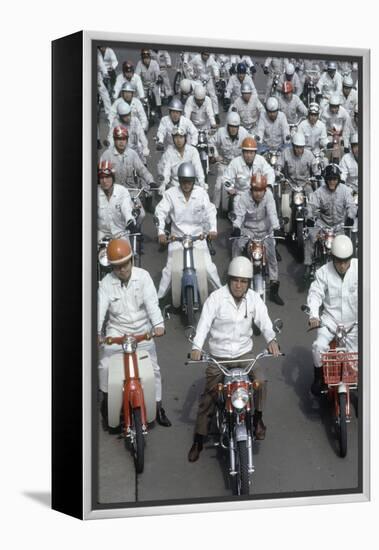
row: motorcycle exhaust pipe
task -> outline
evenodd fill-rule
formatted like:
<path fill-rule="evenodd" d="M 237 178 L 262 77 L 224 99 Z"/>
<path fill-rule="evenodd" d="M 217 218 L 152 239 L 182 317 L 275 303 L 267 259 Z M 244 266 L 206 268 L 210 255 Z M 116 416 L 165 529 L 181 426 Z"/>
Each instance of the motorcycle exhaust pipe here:
<path fill-rule="evenodd" d="M 254 464 L 253 461 L 252 442 L 252 439 L 250 435 L 248 435 L 247 443 L 248 459 L 248 471 L 249 473 L 253 473 L 255 470 Z"/>
<path fill-rule="evenodd" d="M 229 456 L 230 454 L 230 470 L 229 474 L 233 476 L 237 474 L 237 472 L 235 468 L 235 450 L 234 439 L 232 436 L 230 439 Z"/>

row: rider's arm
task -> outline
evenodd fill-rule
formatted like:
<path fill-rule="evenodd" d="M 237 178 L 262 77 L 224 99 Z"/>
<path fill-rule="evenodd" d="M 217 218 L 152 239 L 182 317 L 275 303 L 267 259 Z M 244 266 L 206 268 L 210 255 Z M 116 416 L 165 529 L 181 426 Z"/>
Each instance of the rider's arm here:
<path fill-rule="evenodd" d="M 277 336 L 273 329 L 271 320 L 268 313 L 267 307 L 261 298 L 256 294 L 248 292 L 248 299 L 253 301 L 254 315 L 253 319 L 255 324 L 261 331 L 267 343 L 271 342 Z"/>
<path fill-rule="evenodd" d="M 266 203 L 266 210 L 269 221 L 270 228 L 273 230 L 281 228 L 280 227 L 279 220 L 277 215 L 277 211 L 275 201 L 272 193 L 268 192 L 266 192 L 265 197 L 267 202 Z"/>
<path fill-rule="evenodd" d="M 198 141 L 198 131 L 197 129 L 191 120 L 184 117 L 182 118 L 185 120 L 185 125 L 187 129 L 188 133 L 190 137 L 190 141 L 189 143 L 194 146 L 196 146 Z"/>
<path fill-rule="evenodd" d="M 165 117 L 163 117 L 160 121 L 157 132 L 156 136 L 158 140 L 158 142 L 163 144 L 164 143 L 167 132 L 168 125 L 167 122 L 167 118 Z"/>
<path fill-rule="evenodd" d="M 191 159 L 195 169 L 197 184 L 203 188 L 205 188 L 205 184 L 204 173 L 201 163 L 199 154 L 197 150 L 197 149 L 191 147 L 192 151 L 192 159 Z"/>
<path fill-rule="evenodd" d="M 216 123 L 213 109 L 211 100 L 210 99 L 208 96 L 206 96 L 205 101 L 205 107 L 207 115 L 209 119 L 210 123 L 211 126 L 214 127 L 216 126 Z"/>
<path fill-rule="evenodd" d="M 324 302 L 327 288 L 327 281 L 324 274 L 325 269 L 321 268 L 316 271 L 315 278 L 310 287 L 308 294 L 307 300 L 307 304 L 310 310 L 309 316 L 312 318 L 319 319 L 319 310 L 321 306 Z"/>
<path fill-rule="evenodd" d="M 121 204 L 121 211 L 123 215 L 125 221 L 125 225 L 128 225 L 129 222 L 134 220 L 132 213 L 133 205 L 131 200 L 130 195 L 126 188 L 122 186 L 120 186 L 123 191 L 123 200 Z"/>
<path fill-rule="evenodd" d="M 215 312 L 217 308 L 215 296 L 213 292 L 207 299 L 204 304 L 199 321 L 196 328 L 196 334 L 193 341 L 193 349 L 202 349 L 206 338 L 210 330 L 212 324 L 215 317 Z"/>
<path fill-rule="evenodd" d="M 204 193 L 203 196 L 203 203 L 204 211 L 206 214 L 208 224 L 209 228 L 209 232 L 213 232 L 217 233 L 217 213 L 215 205 L 210 201 L 208 193 Z"/>
<path fill-rule="evenodd" d="M 357 215 L 357 206 L 354 201 L 353 195 L 350 190 L 350 189 L 344 186 L 345 198 L 346 203 L 347 217 L 352 218 L 350 219 L 355 219 Z"/>
<path fill-rule="evenodd" d="M 164 328 L 164 323 L 161 310 L 159 307 L 159 303 L 156 290 L 152 279 L 148 272 L 144 270 L 142 283 L 143 285 L 143 298 L 150 322 L 154 328 L 159 327 Z"/>
<path fill-rule="evenodd" d="M 159 235 L 165 235 L 164 229 L 166 220 L 170 213 L 172 206 L 171 202 L 168 197 L 167 193 L 164 193 L 162 198 L 156 207 L 155 211 L 155 215 L 159 221 L 159 225 L 157 229 Z"/>
<path fill-rule="evenodd" d="M 103 325 L 109 306 L 110 300 L 110 296 L 107 290 L 107 276 L 99 283 L 98 294 L 98 306 L 97 327 L 97 331 L 99 335 L 102 330 Z"/>
<path fill-rule="evenodd" d="M 130 153 L 135 153 L 131 156 L 133 156 L 133 166 L 138 176 L 150 187 L 151 183 L 153 183 L 154 179 L 152 175 L 143 163 L 138 155 L 135 151 L 131 150 Z"/>

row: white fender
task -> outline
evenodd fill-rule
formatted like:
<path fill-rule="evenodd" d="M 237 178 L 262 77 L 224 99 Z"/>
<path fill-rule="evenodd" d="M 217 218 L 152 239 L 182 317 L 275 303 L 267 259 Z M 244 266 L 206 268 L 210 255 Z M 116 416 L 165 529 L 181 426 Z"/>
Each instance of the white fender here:
<path fill-rule="evenodd" d="M 108 425 L 115 429 L 120 423 L 120 415 L 122 407 L 123 395 L 124 372 L 123 353 L 115 353 L 109 357 L 108 378 Z M 145 350 L 137 351 L 138 359 L 138 366 L 144 395 L 147 419 L 149 423 L 155 420 L 156 413 L 155 384 L 154 372 L 149 353 Z"/>
<path fill-rule="evenodd" d="M 291 193 L 283 193 L 281 198 L 282 214 L 283 217 L 287 217 L 289 218 L 289 222 L 288 223 L 284 225 L 284 229 L 285 233 L 290 233 L 292 230 L 292 213 L 291 209 L 290 202 Z"/>
<path fill-rule="evenodd" d="M 173 251 L 172 258 L 172 303 L 175 308 L 180 307 L 181 301 L 181 287 L 183 268 L 183 248 L 181 247 Z M 208 288 L 207 275 L 205 267 L 204 252 L 202 249 L 193 248 L 193 253 L 194 263 L 196 270 L 197 281 L 199 289 L 201 303 L 204 304 L 204 303 L 208 296 Z"/>

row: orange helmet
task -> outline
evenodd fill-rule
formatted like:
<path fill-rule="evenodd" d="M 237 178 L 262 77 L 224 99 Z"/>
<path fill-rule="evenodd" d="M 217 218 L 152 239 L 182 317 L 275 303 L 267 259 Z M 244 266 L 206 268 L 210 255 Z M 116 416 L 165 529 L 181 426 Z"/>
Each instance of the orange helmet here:
<path fill-rule="evenodd" d="M 266 190 L 267 186 L 267 180 L 266 176 L 265 176 L 259 172 L 256 172 L 258 173 L 252 175 L 251 179 L 251 183 L 250 186 L 252 191 L 256 190 L 257 191 L 262 191 Z"/>
<path fill-rule="evenodd" d="M 247 137 L 243 139 L 241 146 L 242 150 L 258 151 L 257 150 L 257 144 L 255 139 L 251 137 Z"/>
<path fill-rule="evenodd" d="M 103 160 L 98 163 L 98 177 L 104 176 L 114 176 L 114 171 L 111 162 L 107 160 Z"/>
<path fill-rule="evenodd" d="M 131 247 L 128 241 L 121 239 L 114 239 L 109 242 L 107 249 L 107 254 L 109 263 L 113 265 L 118 265 L 123 263 L 130 259 L 133 255 Z"/>
<path fill-rule="evenodd" d="M 291 82 L 287 81 L 284 81 L 282 87 L 282 91 L 285 95 L 285 93 L 289 93 L 293 92 L 293 86 Z"/>
<path fill-rule="evenodd" d="M 128 139 L 128 130 L 126 127 L 122 126 L 116 126 L 113 131 L 113 138 L 124 138 Z"/>

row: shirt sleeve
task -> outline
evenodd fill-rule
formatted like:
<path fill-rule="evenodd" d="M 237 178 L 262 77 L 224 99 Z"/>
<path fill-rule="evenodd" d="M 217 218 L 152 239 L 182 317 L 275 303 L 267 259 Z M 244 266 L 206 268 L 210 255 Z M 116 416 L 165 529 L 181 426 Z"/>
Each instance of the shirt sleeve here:
<path fill-rule="evenodd" d="M 325 299 L 326 283 L 324 276 L 324 271 L 322 267 L 316 271 L 315 278 L 310 287 L 308 294 L 307 300 L 307 304 L 310 310 L 310 317 L 319 319 L 319 309 L 323 303 Z"/>
<path fill-rule="evenodd" d="M 167 192 L 164 192 L 162 198 L 157 205 L 155 211 L 155 216 L 159 219 L 158 231 L 158 235 L 165 235 L 164 229 L 166 220 L 169 215 L 171 208 L 171 203 L 167 194 Z"/>
<path fill-rule="evenodd" d="M 106 289 L 106 277 L 99 283 L 98 294 L 98 315 L 97 330 L 99 335 L 101 333 L 106 314 L 108 310 L 109 304 L 109 295 Z"/>
<path fill-rule="evenodd" d="M 163 320 L 162 313 L 159 307 L 159 303 L 157 293 L 152 279 L 148 272 L 145 272 L 143 284 L 144 284 L 143 289 L 144 303 L 151 323 L 153 327 L 160 326 L 164 326 L 164 322 Z"/>
<path fill-rule="evenodd" d="M 261 331 L 267 343 L 271 342 L 275 338 L 276 334 L 273 329 L 272 322 L 269 316 L 268 312 L 267 307 L 259 295 L 254 295 L 255 305 L 255 309 L 254 322 Z"/>
<path fill-rule="evenodd" d="M 193 340 L 193 349 L 202 349 L 215 317 L 216 311 L 216 305 L 215 301 L 214 294 L 211 294 L 204 303 L 199 321 L 196 330 L 196 334 Z"/>

